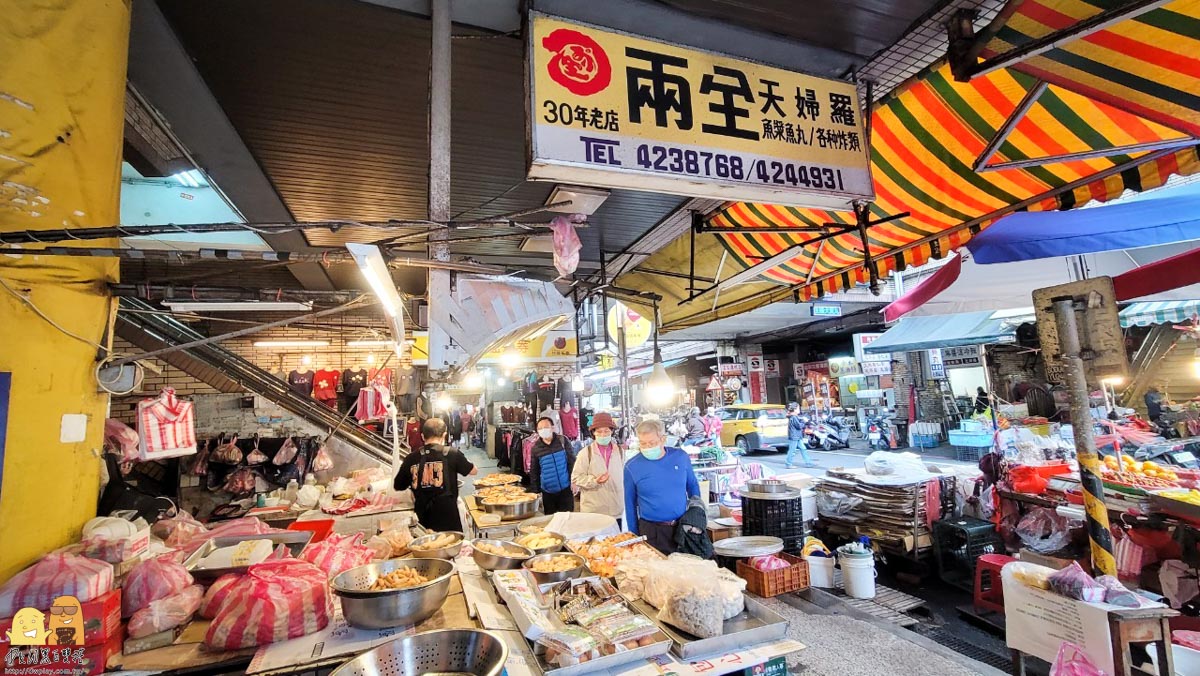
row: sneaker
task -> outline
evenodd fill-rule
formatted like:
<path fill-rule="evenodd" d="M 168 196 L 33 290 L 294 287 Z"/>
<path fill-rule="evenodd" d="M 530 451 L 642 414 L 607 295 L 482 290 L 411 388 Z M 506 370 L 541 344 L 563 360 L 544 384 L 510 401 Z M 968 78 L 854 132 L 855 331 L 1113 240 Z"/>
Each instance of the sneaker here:
<path fill-rule="evenodd" d="M 790 464 L 785 464 L 785 469 L 793 469 L 796 467 Z"/>
<path fill-rule="evenodd" d="M 819 466 L 819 463 L 814 462 L 810 462 L 805 464 L 805 467 L 809 467 L 810 468 Z"/>

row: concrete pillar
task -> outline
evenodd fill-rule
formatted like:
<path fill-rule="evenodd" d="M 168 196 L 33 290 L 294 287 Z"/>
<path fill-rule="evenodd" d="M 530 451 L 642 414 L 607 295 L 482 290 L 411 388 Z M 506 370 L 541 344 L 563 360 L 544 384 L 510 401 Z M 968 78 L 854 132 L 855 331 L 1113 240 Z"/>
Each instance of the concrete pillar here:
<path fill-rule="evenodd" d="M 109 396 L 98 392 L 93 372 L 112 309 L 106 283 L 117 281 L 117 261 L 30 255 L 0 257 L 0 373 L 11 375 L 6 428 L 0 436 L 0 583 L 42 555 L 77 538 L 84 522 L 95 514 L 99 486 L 100 454 Z M 115 225 L 119 219 L 119 182 L 130 11 L 129 0 L 0 0 L 0 231 Z M 64 415 L 86 417 L 82 441 L 64 426 Z M 116 241 L 89 241 L 89 246 L 116 246 Z"/>

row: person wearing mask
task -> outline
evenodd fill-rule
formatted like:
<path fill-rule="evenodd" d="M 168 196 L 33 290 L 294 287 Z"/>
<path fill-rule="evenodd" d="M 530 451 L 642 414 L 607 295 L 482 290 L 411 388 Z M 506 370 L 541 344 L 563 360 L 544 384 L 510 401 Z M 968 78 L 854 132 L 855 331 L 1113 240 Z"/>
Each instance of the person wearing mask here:
<path fill-rule="evenodd" d="M 561 434 L 556 433 L 554 421 L 548 417 L 540 417 L 537 422 L 537 432 L 538 438 L 531 451 L 530 488 L 535 493 L 541 493 L 544 513 L 548 515 L 560 512 L 570 512 L 574 510 L 574 498 L 571 482 L 571 477 L 575 459 L 569 451 L 568 443 Z"/>
<path fill-rule="evenodd" d="M 688 413 L 686 421 L 686 435 L 683 443 L 687 445 L 697 445 L 702 444 L 706 436 L 706 428 L 701 416 L 699 407 L 692 407 Z"/>
<path fill-rule="evenodd" d="M 636 430 L 638 436 L 640 453 L 625 464 L 624 474 L 625 511 L 629 529 L 633 534 L 646 536 L 647 542 L 665 555 L 676 551 L 675 530 L 679 520 L 687 510 L 688 498 L 700 496 L 699 484 L 693 471 L 690 459 L 682 449 L 664 447 L 665 431 L 660 420 L 649 419 L 638 424 Z"/>
<path fill-rule="evenodd" d="M 1152 385 L 1147 391 L 1144 396 L 1144 400 L 1147 410 L 1147 418 L 1152 422 L 1157 423 L 1163 412 L 1164 397 L 1160 389 L 1157 385 Z"/>
<path fill-rule="evenodd" d="M 985 412 L 990 406 L 989 396 L 982 386 L 977 387 L 977 394 L 974 401 L 974 411 L 977 415 Z"/>
<path fill-rule="evenodd" d="M 460 451 L 445 448 L 448 432 L 445 422 L 440 418 L 430 418 L 422 425 L 423 446 L 420 452 L 414 452 L 405 457 L 395 478 L 394 489 L 399 491 L 411 489 L 414 497 L 414 510 L 421 525 L 431 531 L 461 531 L 462 527 L 457 503 L 458 495 L 458 476 L 476 475 L 479 471 Z"/>
<path fill-rule="evenodd" d="M 710 438 L 712 445 L 721 446 L 721 435 L 723 428 L 723 421 L 716 411 L 714 407 L 708 407 L 704 419 L 706 437 Z"/>
<path fill-rule="evenodd" d="M 579 451 L 572 473 L 572 482 L 579 490 L 581 511 L 604 514 L 615 518 L 620 526 L 625 505 L 624 498 L 624 460 L 622 450 L 612 437 L 616 426 L 610 414 L 601 412 L 594 416 L 591 428 L 592 441 Z"/>
<path fill-rule="evenodd" d="M 806 467 L 816 467 L 809 456 L 805 436 L 805 428 L 806 422 L 801 416 L 799 403 L 793 402 L 788 404 L 788 436 L 789 446 L 785 462 L 785 467 L 792 470 L 795 466 L 793 461 L 797 452 L 801 455 Z"/>

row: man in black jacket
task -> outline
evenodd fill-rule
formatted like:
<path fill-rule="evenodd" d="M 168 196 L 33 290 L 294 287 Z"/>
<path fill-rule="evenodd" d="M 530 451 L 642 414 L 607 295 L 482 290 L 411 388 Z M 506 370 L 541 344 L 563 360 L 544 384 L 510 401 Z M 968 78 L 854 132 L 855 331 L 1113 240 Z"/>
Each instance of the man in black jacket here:
<path fill-rule="evenodd" d="M 560 512 L 569 512 L 574 510 L 574 497 L 570 479 L 574 463 L 574 458 L 564 437 L 554 432 L 554 421 L 548 417 L 542 417 L 537 420 L 538 439 L 531 451 L 530 485 L 533 491 L 542 493 L 543 512 L 548 515 Z"/>
<path fill-rule="evenodd" d="M 458 476 L 476 475 L 479 471 L 460 451 L 445 448 L 447 429 L 445 422 L 440 418 L 429 418 L 422 426 L 424 445 L 420 453 L 410 453 L 404 460 L 395 478 L 394 487 L 397 491 L 411 489 L 414 497 L 414 510 L 421 525 L 431 531 L 461 531 L 462 527 L 457 504 L 458 494 Z"/>

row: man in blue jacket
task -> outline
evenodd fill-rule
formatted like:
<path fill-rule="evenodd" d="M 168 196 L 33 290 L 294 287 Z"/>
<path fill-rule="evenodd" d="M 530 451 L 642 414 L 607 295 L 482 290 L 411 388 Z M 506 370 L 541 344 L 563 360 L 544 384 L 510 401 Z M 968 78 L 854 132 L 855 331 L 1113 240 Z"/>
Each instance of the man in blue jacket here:
<path fill-rule="evenodd" d="M 676 551 L 675 531 L 678 521 L 687 509 L 688 498 L 700 496 L 699 486 L 688 455 L 681 449 L 664 447 L 665 431 L 659 420 L 645 420 L 637 425 L 640 453 L 625 464 L 624 482 L 627 522 L 632 533 L 646 536 L 647 542 L 666 555 Z"/>
<path fill-rule="evenodd" d="M 789 446 L 784 467 L 791 469 L 795 467 L 793 460 L 795 455 L 798 451 L 802 456 L 806 467 L 816 467 L 809 457 L 805 434 L 806 421 L 800 416 L 800 408 L 797 403 L 793 402 L 788 405 L 788 434 Z"/>
<path fill-rule="evenodd" d="M 571 476 L 575 459 L 565 438 L 555 432 L 553 420 L 547 416 L 537 420 L 538 439 L 531 452 L 530 482 L 533 492 L 542 494 L 542 504 L 544 513 L 548 515 L 560 512 L 574 512 L 574 495 L 571 482 Z"/>

